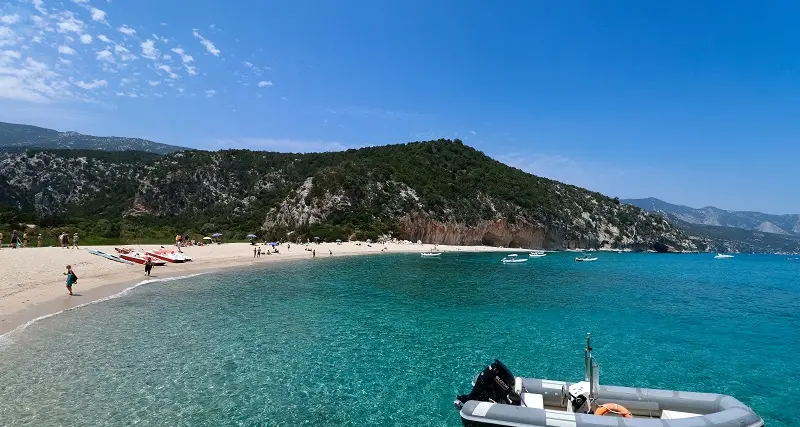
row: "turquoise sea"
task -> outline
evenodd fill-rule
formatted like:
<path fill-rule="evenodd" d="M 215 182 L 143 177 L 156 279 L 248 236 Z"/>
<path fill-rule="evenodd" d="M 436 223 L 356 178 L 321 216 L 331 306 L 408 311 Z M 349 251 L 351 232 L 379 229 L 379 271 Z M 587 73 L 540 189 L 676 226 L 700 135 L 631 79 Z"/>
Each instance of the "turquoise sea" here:
<path fill-rule="evenodd" d="M 570 254 L 553 254 L 518 265 L 502 265 L 501 254 L 446 253 L 436 260 L 405 253 L 289 262 L 143 285 L 121 297 L 58 314 L 0 339 L 0 426 L 459 426 L 461 421 L 451 403 L 457 394 L 469 392 L 471 378 L 497 357 L 517 375 L 577 381 L 582 377 L 584 336 L 591 331 L 603 384 L 715 392 L 733 395 L 758 411 L 768 426 L 800 426 L 797 406 L 800 396 L 800 262 L 773 255 L 738 255 L 732 260 L 714 260 L 710 254 L 682 255 L 601 253 L 597 263 L 574 263 Z"/>

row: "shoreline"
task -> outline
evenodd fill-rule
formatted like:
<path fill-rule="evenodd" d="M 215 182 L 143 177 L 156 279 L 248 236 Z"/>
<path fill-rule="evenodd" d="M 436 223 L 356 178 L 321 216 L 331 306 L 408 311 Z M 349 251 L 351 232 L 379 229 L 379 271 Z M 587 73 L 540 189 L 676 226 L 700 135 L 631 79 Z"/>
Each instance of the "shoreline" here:
<path fill-rule="evenodd" d="M 1 249 L 0 254 L 0 265 L 12 272 L 0 282 L 0 338 L 15 331 L 22 330 L 34 322 L 70 310 L 113 297 L 129 289 L 143 284 L 211 272 L 257 266 L 266 266 L 272 263 L 296 260 L 312 259 L 312 252 L 305 250 L 306 247 L 316 250 L 320 258 L 365 255 L 376 255 L 384 253 L 420 253 L 430 250 L 434 245 L 425 245 L 390 243 L 383 245 L 375 244 L 368 246 L 364 243 L 357 245 L 351 241 L 340 244 L 326 243 L 292 246 L 293 251 L 285 244 L 278 246 L 281 253 L 252 258 L 253 246 L 247 243 L 237 243 L 183 248 L 184 252 L 193 257 L 193 261 L 181 264 L 171 264 L 161 267 L 154 267 L 152 277 L 144 276 L 143 266 L 118 263 L 89 253 L 86 249 L 39 248 Z M 504 248 L 481 246 L 458 246 L 438 245 L 439 251 L 472 253 L 489 252 L 521 252 L 520 248 Z M 73 290 L 74 296 L 67 295 L 62 274 L 67 264 L 72 264 L 79 278 Z M 95 246 L 91 248 L 108 253 L 116 253 L 113 246 Z M 152 250 L 160 248 L 160 245 L 136 245 L 136 249 Z M 260 245 L 263 251 L 268 246 Z"/>

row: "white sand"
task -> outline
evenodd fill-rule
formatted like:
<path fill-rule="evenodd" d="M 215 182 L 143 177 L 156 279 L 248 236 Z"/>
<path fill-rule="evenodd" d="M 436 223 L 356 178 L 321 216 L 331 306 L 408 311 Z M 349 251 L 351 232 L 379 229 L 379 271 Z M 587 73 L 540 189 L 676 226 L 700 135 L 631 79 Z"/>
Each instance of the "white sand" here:
<path fill-rule="evenodd" d="M 116 262 L 91 254 L 84 249 L 65 249 L 53 247 L 12 249 L 5 246 L 0 252 L 0 334 L 7 332 L 34 318 L 87 303 L 113 294 L 132 284 L 145 279 L 142 265 L 129 265 Z M 153 276 L 160 278 L 178 276 L 217 269 L 251 265 L 312 257 L 312 252 L 304 250 L 305 246 L 292 244 L 290 250 L 285 243 L 279 247 L 280 253 L 253 258 L 253 246 L 245 243 L 229 243 L 229 244 L 182 248 L 184 252 L 193 257 L 193 261 L 185 264 L 169 264 L 163 267 L 154 267 Z M 329 257 L 329 250 L 336 256 L 406 252 L 425 252 L 434 246 L 393 243 L 382 245 L 346 242 L 341 244 L 330 243 L 312 244 L 307 246 L 316 250 L 317 257 Z M 439 245 L 438 249 L 445 252 L 452 251 L 476 252 L 495 251 L 507 252 L 511 249 L 474 246 L 453 246 Z M 74 296 L 69 296 L 65 286 L 65 268 L 70 263 L 79 279 L 73 288 Z M 126 245 L 138 249 L 158 249 L 158 245 Z M 96 246 L 91 247 L 108 253 L 116 253 L 113 247 Z M 260 246 L 264 251 L 268 246 Z"/>

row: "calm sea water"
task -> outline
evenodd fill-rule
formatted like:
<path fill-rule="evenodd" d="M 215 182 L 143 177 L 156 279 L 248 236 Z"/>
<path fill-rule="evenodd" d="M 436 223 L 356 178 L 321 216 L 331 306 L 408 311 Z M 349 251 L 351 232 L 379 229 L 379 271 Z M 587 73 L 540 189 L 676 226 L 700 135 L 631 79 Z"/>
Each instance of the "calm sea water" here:
<path fill-rule="evenodd" d="M 603 254 L 597 263 L 575 263 L 568 254 L 554 254 L 519 265 L 502 265 L 498 254 L 447 253 L 438 259 L 423 259 L 416 255 L 386 255 L 301 261 L 146 285 L 123 297 L 63 313 L 36 323 L 0 343 L 0 425 L 21 426 L 257 426 L 343 426 L 354 425 L 459 426 L 461 421 L 451 403 L 457 394 L 469 392 L 471 378 L 496 357 L 505 362 L 516 375 L 577 381 L 582 377 L 584 334 L 592 331 L 603 384 L 730 393 L 755 409 L 770 426 L 799 426 L 796 403 L 800 402 L 800 262 L 767 255 L 740 255 L 731 260 L 713 260 L 711 255 Z"/>

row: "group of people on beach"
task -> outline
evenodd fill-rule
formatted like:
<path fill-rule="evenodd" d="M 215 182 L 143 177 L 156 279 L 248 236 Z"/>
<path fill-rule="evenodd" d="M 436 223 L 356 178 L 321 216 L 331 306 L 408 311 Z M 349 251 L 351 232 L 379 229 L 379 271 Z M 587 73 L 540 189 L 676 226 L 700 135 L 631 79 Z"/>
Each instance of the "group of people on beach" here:
<path fill-rule="evenodd" d="M 27 232 L 23 232 L 21 237 L 17 230 L 13 230 L 11 236 L 10 243 L 10 247 L 13 249 L 27 247 L 29 246 L 29 238 Z M 0 249 L 2 249 L 3 241 L 3 234 L 4 233 L 0 232 Z M 41 246 L 42 237 L 40 233 L 38 236 L 38 246 Z"/>
<path fill-rule="evenodd" d="M 62 248 L 70 248 L 69 234 L 65 231 L 59 235 L 59 243 Z M 78 241 L 79 237 L 77 232 L 74 233 L 72 243 L 73 243 L 72 248 L 78 249 Z"/>
<path fill-rule="evenodd" d="M 29 247 L 29 237 L 27 232 L 23 232 L 21 236 L 17 230 L 13 230 L 11 235 L 10 246 L 12 249 Z M 68 232 L 62 232 L 58 237 L 59 245 L 63 248 L 70 248 L 70 243 Z M 78 249 L 78 233 L 76 232 L 72 237 L 72 248 Z M 39 232 L 36 238 L 37 247 L 42 247 L 43 236 Z M 3 247 L 4 237 L 2 232 L 0 232 L 0 250 Z"/>

